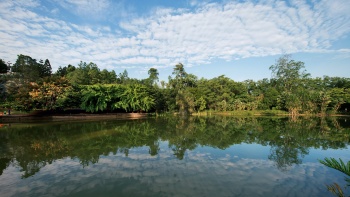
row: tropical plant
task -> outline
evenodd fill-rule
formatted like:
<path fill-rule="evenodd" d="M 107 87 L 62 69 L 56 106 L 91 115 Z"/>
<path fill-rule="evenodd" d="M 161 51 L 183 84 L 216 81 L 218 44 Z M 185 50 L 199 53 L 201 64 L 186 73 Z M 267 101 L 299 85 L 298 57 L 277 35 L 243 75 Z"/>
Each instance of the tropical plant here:
<path fill-rule="evenodd" d="M 350 161 L 349 161 L 346 163 L 343 162 L 339 157 L 339 161 L 333 158 L 325 158 L 324 160 L 320 160 L 318 161 L 324 165 L 337 170 L 347 175 L 348 176 L 350 176 Z M 337 183 L 333 183 L 332 185 L 327 185 L 327 189 L 337 196 L 342 197 L 344 196 L 344 193 L 342 189 Z M 346 177 L 345 179 L 347 182 L 347 186 L 350 186 L 350 177 Z"/>

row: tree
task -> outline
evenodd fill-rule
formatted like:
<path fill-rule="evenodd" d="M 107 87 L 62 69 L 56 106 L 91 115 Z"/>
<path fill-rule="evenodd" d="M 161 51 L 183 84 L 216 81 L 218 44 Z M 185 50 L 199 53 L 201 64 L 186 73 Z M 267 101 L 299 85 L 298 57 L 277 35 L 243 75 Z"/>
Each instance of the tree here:
<path fill-rule="evenodd" d="M 12 67 L 12 71 L 15 72 L 20 73 L 25 80 L 27 81 L 34 82 L 40 79 L 41 78 L 51 76 L 52 70 L 49 60 L 47 58 L 45 61 L 41 60 L 38 63 L 37 60 L 30 57 L 30 56 L 19 54 L 15 64 Z"/>
<path fill-rule="evenodd" d="M 185 89 L 184 90 L 180 89 L 177 94 L 176 97 L 176 104 L 178 105 L 179 109 L 179 114 L 185 116 L 189 115 L 194 111 L 195 103 L 194 97 L 192 93 Z"/>
<path fill-rule="evenodd" d="M 109 84 L 116 83 L 116 74 L 114 70 L 110 72 L 106 69 L 103 69 L 100 73 L 101 79 L 101 83 L 104 84 Z"/>
<path fill-rule="evenodd" d="M 76 67 L 71 65 L 70 63 L 68 66 L 64 66 L 64 67 L 59 66 L 59 67 L 56 72 L 55 75 L 62 76 L 60 77 L 67 76 L 67 74 L 72 72 L 76 70 Z"/>
<path fill-rule="evenodd" d="M 117 81 L 119 84 L 125 84 L 127 83 L 129 79 L 127 70 L 126 69 L 122 72 L 124 73 L 119 73 Z"/>
<path fill-rule="evenodd" d="M 176 64 L 174 69 L 173 70 L 172 74 L 174 75 L 174 79 L 173 80 L 170 76 L 169 79 L 169 83 L 171 87 L 177 90 L 184 89 L 186 86 L 185 79 L 187 75 L 187 73 L 185 71 L 184 67 L 182 63 L 177 63 L 179 64 Z"/>
<path fill-rule="evenodd" d="M 306 88 L 307 77 L 310 75 L 304 70 L 304 63 L 299 61 L 290 60 L 290 55 L 284 55 L 278 59 L 274 65 L 270 66 L 270 70 L 272 71 L 273 79 L 276 80 L 276 88 L 281 94 L 279 100 L 280 108 L 284 108 L 288 110 L 293 116 L 299 114 L 303 109 L 303 107 L 307 101 L 307 93 Z"/>
<path fill-rule="evenodd" d="M 0 59 L 0 73 L 7 73 L 8 69 L 8 67 L 4 60 Z"/>
<path fill-rule="evenodd" d="M 284 55 L 278 59 L 274 65 L 270 66 L 270 68 L 269 68 L 272 72 L 273 78 L 276 79 L 279 85 L 280 90 L 285 91 L 291 92 L 294 88 L 299 86 L 301 81 L 301 79 L 303 79 L 307 78 L 310 74 L 305 72 L 307 71 L 305 70 L 301 70 L 305 68 L 305 67 L 303 62 L 299 61 L 290 60 L 291 55 Z"/>
<path fill-rule="evenodd" d="M 31 98 L 34 103 L 36 108 L 42 109 L 51 110 L 58 108 L 57 103 L 58 100 L 63 97 L 66 90 L 69 86 L 69 85 L 68 81 L 64 78 L 58 78 L 54 81 L 46 82 L 44 82 L 41 84 L 32 83 L 32 91 L 28 92 L 31 97 Z"/>
<path fill-rule="evenodd" d="M 341 105 L 345 103 L 350 103 L 350 89 L 340 88 L 333 88 L 329 91 L 330 97 L 330 103 L 333 111 L 336 112 L 337 112 Z"/>
<path fill-rule="evenodd" d="M 204 98 L 203 97 L 202 95 L 197 101 L 196 99 L 196 105 L 198 112 L 200 112 L 206 109 L 206 102 Z"/>
<path fill-rule="evenodd" d="M 39 64 L 39 69 L 40 67 L 39 72 L 40 72 L 39 75 L 41 77 L 47 77 L 51 76 L 52 72 L 52 68 L 50 63 L 48 59 L 46 59 L 44 63 L 45 64 Z"/>
<path fill-rule="evenodd" d="M 148 72 L 149 76 L 147 80 L 146 78 L 147 84 L 152 85 L 157 84 L 155 83 L 159 81 L 158 74 L 159 76 L 159 74 L 157 70 L 158 69 L 152 68 L 150 68 Z"/>
<path fill-rule="evenodd" d="M 60 65 L 55 74 L 56 75 L 61 76 L 62 77 L 67 75 L 67 67 L 62 67 Z"/>
<path fill-rule="evenodd" d="M 101 78 L 100 71 L 98 67 L 95 63 L 91 62 L 88 65 L 86 62 L 82 62 L 82 61 L 78 64 L 78 68 L 70 67 L 67 68 L 67 77 L 72 84 L 89 85 L 96 84 L 101 82 Z"/>
<path fill-rule="evenodd" d="M 177 95 L 175 97 L 176 104 L 179 109 L 179 114 L 181 115 L 185 115 L 185 116 L 189 115 L 194 111 L 195 103 L 195 98 L 193 94 L 191 93 L 190 88 L 191 88 L 197 85 L 196 84 L 197 79 L 195 75 L 189 74 L 186 73 L 184 67 L 182 63 L 178 63 L 173 70 L 174 79 L 170 75 L 169 78 L 169 84 L 173 93 L 173 95 Z"/>
<path fill-rule="evenodd" d="M 35 60 L 37 59 L 33 59 L 29 56 L 20 54 L 17 59 L 15 63 L 12 68 L 12 71 L 15 72 L 20 73 L 22 76 L 24 80 L 29 81 L 33 81 L 31 82 L 38 80 L 40 76 L 40 72 L 39 63 Z"/>

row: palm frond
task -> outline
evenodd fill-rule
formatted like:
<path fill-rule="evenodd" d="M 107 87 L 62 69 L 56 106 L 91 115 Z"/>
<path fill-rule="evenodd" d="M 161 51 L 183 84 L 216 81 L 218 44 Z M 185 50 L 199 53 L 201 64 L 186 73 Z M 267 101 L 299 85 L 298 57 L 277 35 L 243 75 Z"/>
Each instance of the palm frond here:
<path fill-rule="evenodd" d="M 349 161 L 345 164 L 339 157 L 339 161 L 333 158 L 326 158 L 323 160 L 319 160 L 319 162 L 327 166 L 342 172 L 349 176 L 350 176 L 350 161 Z"/>
<path fill-rule="evenodd" d="M 344 193 L 342 189 L 337 183 L 333 183 L 333 185 L 327 185 L 327 189 L 335 195 L 339 197 L 344 197 Z"/>

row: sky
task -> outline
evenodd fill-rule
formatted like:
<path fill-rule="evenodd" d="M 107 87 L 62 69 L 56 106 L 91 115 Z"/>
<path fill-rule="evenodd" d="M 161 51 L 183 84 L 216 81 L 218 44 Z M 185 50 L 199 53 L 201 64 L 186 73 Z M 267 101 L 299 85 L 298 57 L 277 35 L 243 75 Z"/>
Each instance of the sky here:
<path fill-rule="evenodd" d="M 96 63 L 100 69 L 114 70 L 117 74 L 127 70 L 129 77 L 141 79 L 148 77 L 147 71 L 152 67 L 158 70 L 160 80 L 167 81 L 177 63 L 181 62 L 185 67 L 186 72 L 209 79 L 224 75 L 236 81 L 243 81 L 248 79 L 257 80 L 271 77 L 270 67 L 284 54 L 290 54 L 293 60 L 305 62 L 305 70 L 313 77 L 331 76 L 350 77 L 350 0 L 344 0 L 202 0 L 11 0 L 0 0 L 0 58 L 8 62 L 15 63 L 18 54 L 28 55 L 35 59 L 49 59 L 54 72 L 59 66 L 78 65 L 80 61 Z"/>

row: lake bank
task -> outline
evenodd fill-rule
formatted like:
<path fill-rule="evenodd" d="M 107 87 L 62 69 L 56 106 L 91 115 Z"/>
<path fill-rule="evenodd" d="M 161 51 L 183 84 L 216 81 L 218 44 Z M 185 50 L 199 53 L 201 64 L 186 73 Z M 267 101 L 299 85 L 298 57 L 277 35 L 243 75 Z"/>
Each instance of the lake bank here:
<path fill-rule="evenodd" d="M 28 114 L 18 113 L 15 112 L 10 115 L 6 114 L 0 114 L 0 122 L 11 122 L 34 121 L 40 120 L 55 121 L 80 120 L 88 120 L 111 119 L 140 119 L 155 115 L 148 113 L 123 113 L 119 112 L 113 113 L 87 113 L 82 110 L 68 110 L 66 111 L 60 111 L 56 112 L 46 111 L 34 111 Z M 289 113 L 284 111 L 278 110 L 255 110 L 251 111 L 229 111 L 223 112 L 213 111 L 209 111 L 198 113 L 192 113 L 191 116 L 226 116 L 249 117 L 275 116 L 278 117 L 293 117 Z M 349 117 L 349 114 L 299 114 L 295 117 L 337 117 L 342 116 Z M 178 115 L 177 113 L 173 113 L 173 115 Z M 164 113 L 169 114 L 170 113 Z"/>
<path fill-rule="evenodd" d="M 15 122 L 40 120 L 55 121 L 77 120 L 89 120 L 108 119 L 138 119 L 145 118 L 149 116 L 149 114 L 145 113 L 115 113 L 93 114 L 84 113 L 72 114 L 59 114 L 51 113 L 49 114 L 22 114 L 4 115 L 0 116 L 0 122 Z"/>

